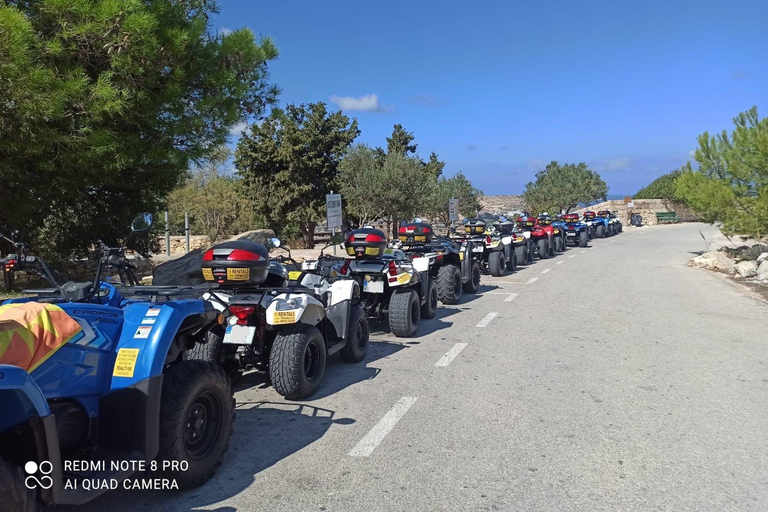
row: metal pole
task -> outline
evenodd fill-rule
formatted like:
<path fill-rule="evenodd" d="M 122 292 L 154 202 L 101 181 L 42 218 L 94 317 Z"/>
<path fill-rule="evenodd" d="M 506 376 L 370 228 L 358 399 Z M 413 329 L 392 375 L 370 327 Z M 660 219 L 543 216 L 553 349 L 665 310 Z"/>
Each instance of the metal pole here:
<path fill-rule="evenodd" d="M 170 237 L 169 216 L 169 212 L 165 210 L 165 236 L 166 252 L 166 256 L 170 256 Z"/>
<path fill-rule="evenodd" d="M 190 236 L 189 217 L 187 212 L 185 210 L 185 235 L 186 253 L 190 253 Z"/>
<path fill-rule="evenodd" d="M 336 246 L 334 243 L 333 248 L 333 255 L 336 256 Z M 336 227 L 332 228 L 332 234 L 331 238 L 333 239 L 333 238 L 335 234 L 335 228 Z"/>

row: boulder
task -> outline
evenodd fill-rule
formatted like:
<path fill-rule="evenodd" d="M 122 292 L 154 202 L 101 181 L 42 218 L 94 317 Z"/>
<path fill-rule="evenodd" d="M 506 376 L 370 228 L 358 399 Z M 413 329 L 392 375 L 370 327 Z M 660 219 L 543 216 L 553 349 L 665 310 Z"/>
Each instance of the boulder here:
<path fill-rule="evenodd" d="M 758 257 L 756 261 L 758 264 L 759 265 L 767 259 L 768 259 L 768 252 L 763 252 Z"/>
<path fill-rule="evenodd" d="M 735 265 L 734 269 L 737 276 L 744 278 L 754 277 L 757 273 L 757 264 L 753 261 L 743 261 Z"/>
<path fill-rule="evenodd" d="M 757 279 L 761 281 L 765 281 L 768 280 L 768 259 L 766 259 L 761 262 L 756 271 Z"/>
<path fill-rule="evenodd" d="M 693 259 L 692 264 L 696 266 L 712 269 L 721 270 L 727 272 L 731 272 L 733 269 L 735 264 L 733 260 L 728 257 L 724 252 L 716 251 L 709 251 Z"/>
<path fill-rule="evenodd" d="M 167 262 L 155 267 L 152 273 L 152 281 L 153 285 L 190 285 L 201 284 L 205 282 L 202 275 L 202 259 L 203 249 L 197 249 L 179 258 Z"/>

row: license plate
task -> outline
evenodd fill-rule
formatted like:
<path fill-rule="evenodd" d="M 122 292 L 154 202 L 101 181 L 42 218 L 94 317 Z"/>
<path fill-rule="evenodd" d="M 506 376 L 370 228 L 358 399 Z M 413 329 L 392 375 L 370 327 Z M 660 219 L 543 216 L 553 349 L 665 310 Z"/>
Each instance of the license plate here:
<path fill-rule="evenodd" d="M 227 280 L 234 281 L 246 281 L 250 279 L 250 268 L 227 268 Z"/>
<path fill-rule="evenodd" d="M 384 293 L 384 281 L 363 281 L 363 291 L 369 293 Z"/>
<path fill-rule="evenodd" d="M 223 343 L 229 344 L 248 345 L 252 343 L 255 334 L 256 328 L 255 326 L 228 325 L 226 329 Z"/>
<path fill-rule="evenodd" d="M 473 252 L 480 252 L 480 253 L 484 252 L 485 248 L 482 246 L 475 246 L 477 247 L 473 247 Z"/>
<path fill-rule="evenodd" d="M 567 236 L 571 237 L 569 236 L 576 236 L 576 233 L 574 232 L 568 232 L 567 235 Z"/>
<path fill-rule="evenodd" d="M 272 325 L 291 324 L 296 323 L 296 310 L 291 310 L 289 311 L 275 311 L 273 314 L 273 318 Z"/>
<path fill-rule="evenodd" d="M 426 240 L 426 236 L 414 236 L 414 240 L 417 242 L 425 242 Z"/>

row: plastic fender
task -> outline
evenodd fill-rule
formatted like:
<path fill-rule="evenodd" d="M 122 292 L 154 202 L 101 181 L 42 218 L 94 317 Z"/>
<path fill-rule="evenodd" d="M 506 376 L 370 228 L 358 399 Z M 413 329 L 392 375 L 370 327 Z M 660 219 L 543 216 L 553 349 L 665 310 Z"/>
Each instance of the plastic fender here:
<path fill-rule="evenodd" d="M 32 412 L 42 417 L 51 414 L 48 404 L 42 391 L 28 372 L 17 366 L 0 364 L 0 391 L 6 391 L 11 390 L 16 391 L 28 399 L 29 403 L 34 409 Z M 8 409 L 2 407 L 4 415 Z M 0 405 L 5 405 L 0 398 Z M 3 420 L 7 420 L 4 416 Z M 22 417 L 22 421 L 26 419 Z"/>
<path fill-rule="evenodd" d="M 507 245 L 511 245 L 513 242 L 513 237 L 511 236 L 501 237 L 501 241 L 505 246 Z"/>
<path fill-rule="evenodd" d="M 412 263 L 413 269 L 419 272 L 428 271 L 430 264 L 430 258 L 416 258 Z"/>
<path fill-rule="evenodd" d="M 531 237 L 531 232 L 529 231 L 524 231 L 522 234 L 525 239 L 530 239 Z"/>
<path fill-rule="evenodd" d="M 220 312 L 224 312 L 227 308 L 226 304 L 228 304 L 231 298 L 231 295 L 219 292 L 216 292 L 215 295 L 219 300 L 215 299 L 212 293 L 207 292 L 201 297 L 205 300 L 209 301 L 216 310 Z M 223 301 L 225 304 L 222 304 Z"/>
<path fill-rule="evenodd" d="M 301 265 L 301 269 L 306 271 L 309 270 L 317 270 L 318 266 L 318 260 L 304 260 Z"/>
<path fill-rule="evenodd" d="M 321 321 L 325 315 L 325 309 L 320 301 L 310 295 L 301 293 L 285 293 L 279 295 L 272 300 L 266 311 L 266 320 L 269 325 L 282 325 L 295 322 L 276 321 L 275 313 L 278 312 L 278 306 L 286 304 L 289 300 L 296 306 L 279 310 L 280 313 L 291 311 L 296 311 L 295 318 L 297 322 L 299 322 L 311 325 L 315 325 Z M 287 306 L 291 306 L 290 302 Z"/>
<path fill-rule="evenodd" d="M 111 380 L 111 390 L 124 388 L 145 379 L 162 373 L 168 351 L 183 321 L 189 316 L 204 314 L 206 301 L 194 299 L 168 301 L 161 303 L 141 302 L 131 304 L 124 309 L 124 320 L 123 329 L 115 352 L 117 359 L 116 363 L 126 370 L 126 376 L 115 376 L 119 369 L 114 368 Z"/>
<path fill-rule="evenodd" d="M 339 280 L 333 283 L 330 287 L 330 300 L 329 307 L 340 303 L 346 300 L 352 300 L 355 295 L 360 296 L 359 285 L 356 281 L 349 279 Z"/>

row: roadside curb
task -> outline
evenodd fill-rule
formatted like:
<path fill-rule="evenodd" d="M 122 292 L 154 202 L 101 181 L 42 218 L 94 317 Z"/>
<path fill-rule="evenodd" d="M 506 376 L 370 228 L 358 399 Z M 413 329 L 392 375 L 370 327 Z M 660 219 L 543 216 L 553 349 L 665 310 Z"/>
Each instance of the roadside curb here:
<path fill-rule="evenodd" d="M 689 266 L 689 268 L 699 271 L 701 271 L 718 279 L 725 282 L 738 290 L 745 295 L 750 297 L 764 304 L 768 305 L 768 299 L 759 293 L 754 291 L 748 286 L 734 280 L 728 275 L 721 272 L 710 270 L 706 268 L 694 266 Z"/>

